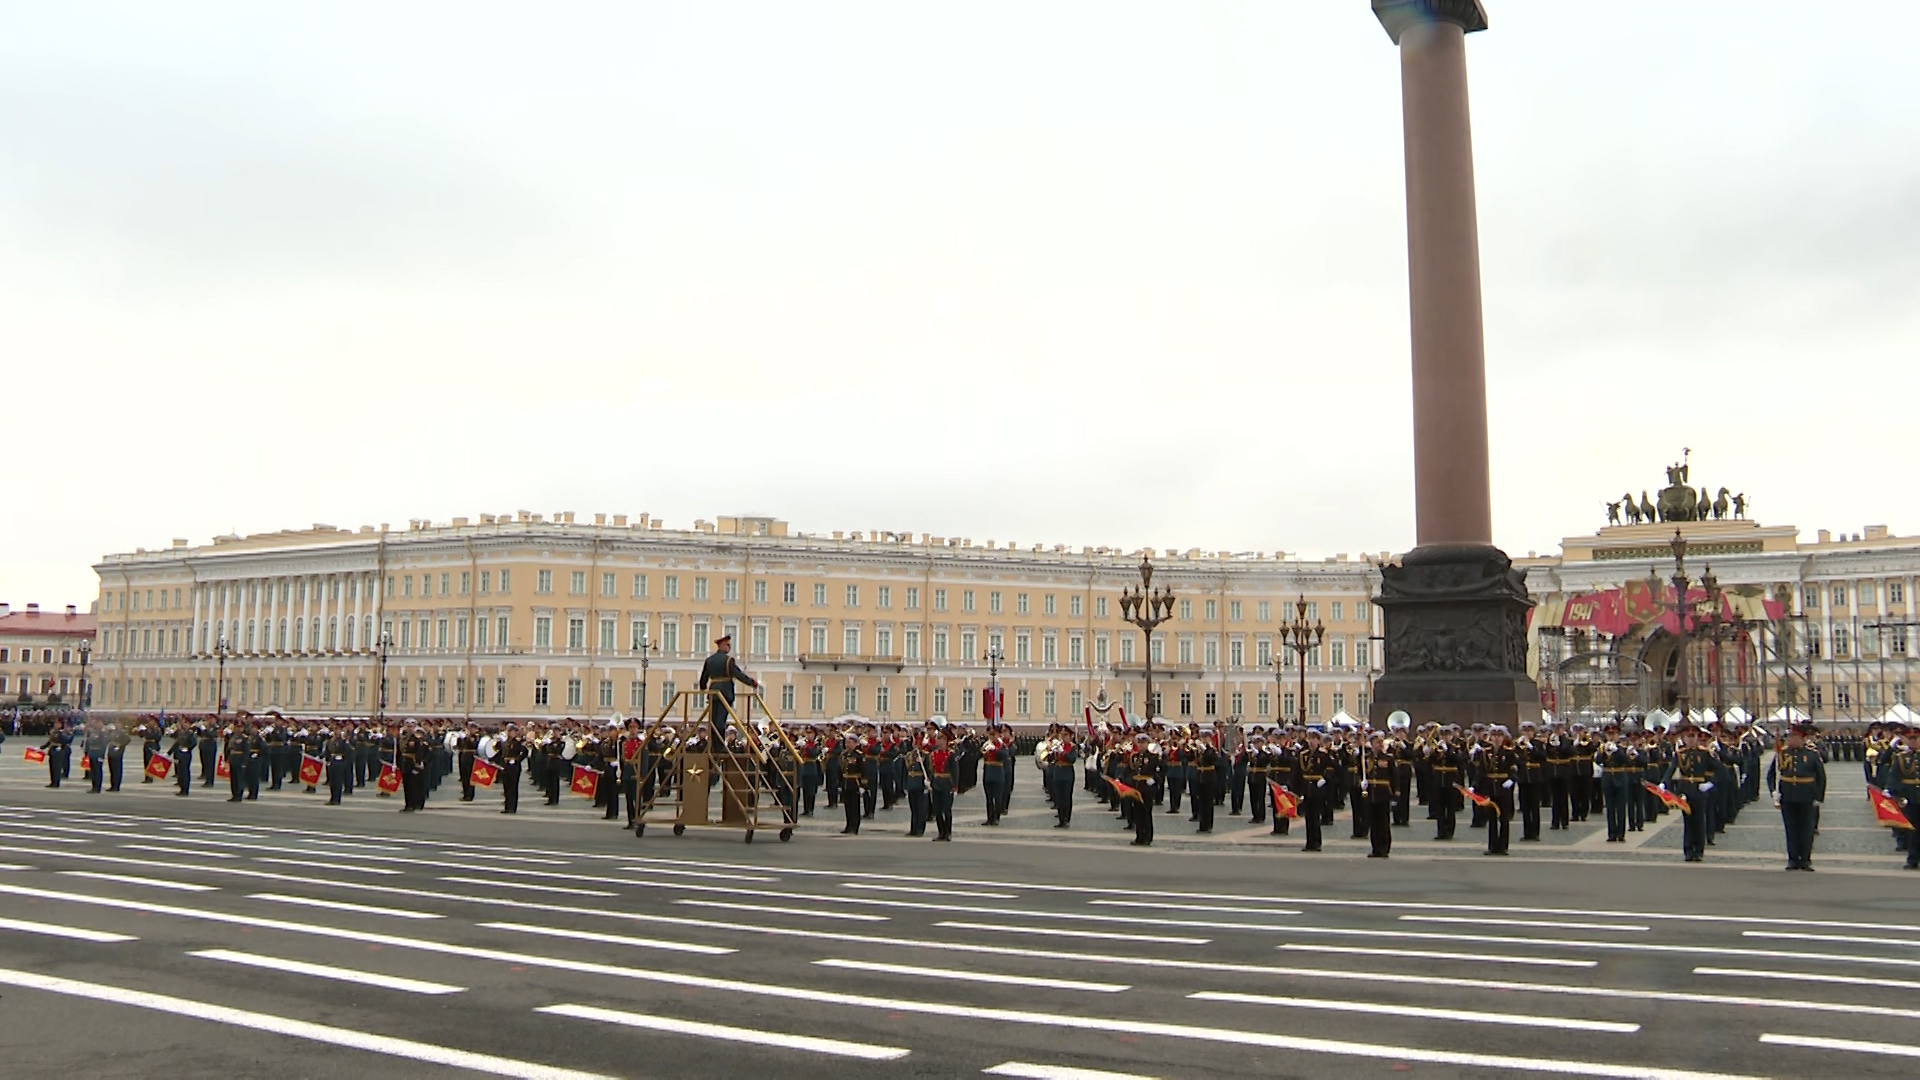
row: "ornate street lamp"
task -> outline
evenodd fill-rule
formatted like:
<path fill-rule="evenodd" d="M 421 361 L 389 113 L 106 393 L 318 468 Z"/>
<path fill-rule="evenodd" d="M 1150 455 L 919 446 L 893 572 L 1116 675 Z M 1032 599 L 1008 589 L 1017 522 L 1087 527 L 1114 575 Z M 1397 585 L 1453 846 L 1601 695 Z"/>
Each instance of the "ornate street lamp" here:
<path fill-rule="evenodd" d="M 216 690 L 216 722 L 223 720 L 226 703 L 224 676 L 224 667 L 226 660 L 232 653 L 225 634 L 221 633 L 217 639 L 214 652 L 218 662 Z"/>
<path fill-rule="evenodd" d="M 383 629 L 378 638 L 378 687 L 375 723 L 384 723 L 384 716 L 388 698 L 388 685 L 385 673 L 392 644 L 391 634 Z"/>
<path fill-rule="evenodd" d="M 983 710 L 984 718 L 991 724 L 996 724 L 1004 720 L 1004 701 L 997 683 L 998 666 L 1004 662 L 1004 651 L 999 644 L 990 644 L 982 659 L 989 664 L 989 685 Z"/>
<path fill-rule="evenodd" d="M 1149 556 L 1144 555 L 1140 568 L 1141 584 L 1124 589 L 1120 601 L 1123 620 L 1141 630 L 1145 636 L 1144 680 L 1145 686 L 1145 717 L 1149 723 L 1155 718 L 1155 702 L 1153 686 L 1153 633 L 1156 628 L 1172 618 L 1174 595 L 1169 585 L 1164 585 L 1156 592 L 1152 587 L 1153 568 Z"/>
<path fill-rule="evenodd" d="M 78 691 L 78 704 L 83 717 L 90 704 L 88 689 L 87 672 L 92 646 L 90 641 L 83 640 L 79 643 L 80 663 L 80 677 Z"/>
<path fill-rule="evenodd" d="M 644 631 L 636 649 L 639 653 L 641 669 L 640 688 L 640 709 L 643 717 L 646 713 L 648 669 L 650 661 L 650 653 L 658 650 Z"/>
<path fill-rule="evenodd" d="M 1307 620 L 1307 603 L 1302 595 L 1296 602 L 1294 620 L 1280 627 L 1281 646 L 1291 650 L 1296 654 L 1299 671 L 1299 689 L 1296 704 L 1296 721 L 1304 726 L 1306 720 L 1306 660 L 1309 653 L 1318 648 L 1324 639 L 1325 626 L 1316 619 L 1311 625 Z"/>

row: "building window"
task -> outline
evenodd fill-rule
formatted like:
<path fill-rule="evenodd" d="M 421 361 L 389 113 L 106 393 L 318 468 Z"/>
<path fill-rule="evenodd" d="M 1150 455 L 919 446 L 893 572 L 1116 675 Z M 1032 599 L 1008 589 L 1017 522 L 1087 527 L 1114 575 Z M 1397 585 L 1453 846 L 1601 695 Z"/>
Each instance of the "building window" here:
<path fill-rule="evenodd" d="M 1892 604 L 1904 604 L 1904 584 L 1896 582 L 1887 584 L 1887 603 Z"/>
<path fill-rule="evenodd" d="M 935 715 L 944 715 L 946 708 L 946 691 L 944 687 L 934 687 L 932 694 L 932 710 Z"/>
<path fill-rule="evenodd" d="M 534 704 L 538 707 L 546 707 L 549 703 L 549 681 L 545 678 L 536 678 L 534 684 Z M 403 680 L 402 687 L 402 704 L 405 704 L 405 684 Z"/>
<path fill-rule="evenodd" d="M 1320 694 L 1317 691 L 1308 693 L 1307 699 L 1309 716 L 1316 717 L 1321 716 L 1320 705 Z"/>
<path fill-rule="evenodd" d="M 1095 606 L 1096 616 L 1103 619 L 1108 617 L 1108 601 L 1106 597 L 1098 597 L 1095 601 Z"/>
<path fill-rule="evenodd" d="M 962 688 L 961 697 L 961 714 L 971 716 L 974 711 L 974 692 L 972 688 Z"/>
<path fill-rule="evenodd" d="M 788 605 L 793 605 L 797 603 L 797 584 L 793 582 L 787 582 L 783 584 L 783 604 Z"/>
<path fill-rule="evenodd" d="M 1331 605 L 1331 617 L 1332 621 L 1338 622 L 1343 620 L 1344 610 L 1343 602 L 1339 601 L 1333 601 Z"/>
<path fill-rule="evenodd" d="M 567 680 L 567 708 L 572 709 L 577 709 L 581 707 L 582 699 L 582 680 L 575 678 Z"/>
<path fill-rule="evenodd" d="M 1031 659 L 1031 649 L 1030 636 L 1024 633 L 1016 635 L 1016 642 L 1015 659 L 1016 663 L 1023 664 L 1029 663 Z"/>
<path fill-rule="evenodd" d="M 856 685 L 850 684 L 844 688 L 843 695 L 844 713 L 858 713 L 858 693 Z"/>
<path fill-rule="evenodd" d="M 1079 667 L 1084 664 L 1084 650 L 1083 639 L 1078 636 L 1069 637 L 1069 652 L 1068 661 L 1070 666 Z"/>
<path fill-rule="evenodd" d="M 1185 665 L 1191 665 L 1193 661 L 1192 639 L 1182 637 L 1179 642 L 1179 648 L 1180 664 Z"/>
<path fill-rule="evenodd" d="M 1256 694 L 1256 707 L 1257 715 L 1264 718 L 1270 716 L 1271 702 L 1271 695 L 1264 690 Z"/>
<path fill-rule="evenodd" d="M 975 592 L 971 589 L 962 591 L 962 611 L 969 613 L 975 611 Z"/>
<path fill-rule="evenodd" d="M 1056 691 L 1052 689 L 1043 690 L 1043 715 L 1050 717 L 1056 715 Z"/>
<path fill-rule="evenodd" d="M 1204 644 L 1205 666 L 1210 669 L 1216 669 L 1219 665 L 1219 644 L 1216 639 L 1208 638 Z"/>
<path fill-rule="evenodd" d="M 876 607 L 882 609 L 891 609 L 891 588 L 888 586 L 879 586 L 876 590 Z"/>
<path fill-rule="evenodd" d="M 1023 592 L 1016 595 L 1016 613 L 1024 615 L 1029 613 L 1029 598 L 1028 594 Z"/>
<path fill-rule="evenodd" d="M 617 596 L 617 575 L 613 573 L 601 573 L 601 596 L 611 598 Z"/>
<path fill-rule="evenodd" d="M 784 713 L 790 714 L 795 710 L 796 690 L 791 683 L 781 686 L 781 708 Z"/>
<path fill-rule="evenodd" d="M 613 705 L 614 685 L 612 679 L 601 679 L 599 685 L 599 707 L 603 709 L 611 709 Z"/>
<path fill-rule="evenodd" d="M 1192 716 L 1192 696 L 1190 692 L 1186 691 L 1182 691 L 1179 696 L 1179 712 L 1181 716 Z"/>
<path fill-rule="evenodd" d="M 1847 607 L 1846 588 L 1844 585 L 1834 585 L 1831 589 L 1831 596 L 1832 606 L 1837 609 Z"/>
<path fill-rule="evenodd" d="M 768 593 L 767 582 L 763 581 L 756 581 L 754 584 L 754 590 L 753 603 L 763 605 L 768 602 Z"/>
<path fill-rule="evenodd" d="M 1204 714 L 1210 717 L 1218 715 L 1217 693 L 1209 691 L 1204 695 Z"/>
<path fill-rule="evenodd" d="M 933 610 L 937 612 L 945 612 L 947 609 L 947 590 L 944 588 L 936 588 L 933 592 Z"/>
<path fill-rule="evenodd" d="M 552 593 L 552 571 L 547 569 L 537 571 L 536 592 L 543 595 Z"/>
<path fill-rule="evenodd" d="M 1024 717 L 1030 714 L 1030 695 L 1027 689 L 1021 688 L 1015 694 L 1016 715 Z"/>
<path fill-rule="evenodd" d="M 827 603 L 827 586 L 823 583 L 815 583 L 812 590 L 813 594 L 812 604 L 817 607 L 824 607 Z"/>
<path fill-rule="evenodd" d="M 920 589 L 917 587 L 908 587 L 905 591 L 905 605 L 908 610 L 918 610 L 920 607 Z"/>
<path fill-rule="evenodd" d="M 906 629 L 904 633 L 904 658 L 909 661 L 918 661 L 920 657 L 920 632 L 916 629 Z"/>
<path fill-rule="evenodd" d="M 1340 640 L 1334 640 L 1330 644 L 1332 667 L 1339 668 L 1344 666 L 1344 642 Z"/>
<path fill-rule="evenodd" d="M 694 578 L 694 600 L 699 601 L 709 600 L 709 579 L 701 575 Z"/>
<path fill-rule="evenodd" d="M 1836 659 L 1845 659 L 1850 655 L 1851 639 L 1849 627 L 1836 625 L 1832 630 L 1831 640 L 1832 644 L 1832 656 Z"/>
<path fill-rule="evenodd" d="M 552 617 L 547 615 L 538 615 L 535 619 L 534 647 L 542 649 L 551 647 L 551 637 Z"/>
<path fill-rule="evenodd" d="M 1870 582 L 1861 582 L 1858 587 L 1858 602 L 1863 606 L 1874 604 L 1876 591 L 1874 583 Z"/>
<path fill-rule="evenodd" d="M 666 575 L 663 582 L 663 599 L 679 599 L 679 580 L 677 575 Z"/>
<path fill-rule="evenodd" d="M 876 711 L 878 715 L 884 716 L 888 714 L 890 709 L 890 688 L 882 684 L 876 690 Z"/>
<path fill-rule="evenodd" d="M 645 573 L 636 573 L 632 575 L 631 594 L 633 598 L 645 599 L 648 594 L 648 579 Z"/>
<path fill-rule="evenodd" d="M 1182 599 L 1179 605 L 1179 618 L 1183 621 L 1189 621 L 1193 619 L 1192 610 L 1192 600 Z"/>
<path fill-rule="evenodd" d="M 998 591 L 992 591 L 989 595 L 989 613 L 998 614 L 1002 612 L 1002 594 Z"/>
<path fill-rule="evenodd" d="M 1215 622 L 1218 618 L 1218 610 L 1217 601 L 1213 599 L 1209 599 L 1205 601 L 1205 620 L 1209 622 Z"/>
<path fill-rule="evenodd" d="M 1135 636 L 1131 631 L 1121 634 L 1120 641 L 1120 664 L 1131 664 L 1135 662 Z"/>
<path fill-rule="evenodd" d="M 850 608 L 859 607 L 859 585 L 849 585 L 845 587 L 845 606 Z"/>
<path fill-rule="evenodd" d="M 616 622 L 613 618 L 607 617 L 600 620 L 599 648 L 602 652 L 609 653 L 614 652 L 616 647 Z"/>
<path fill-rule="evenodd" d="M 1043 599 L 1043 611 L 1045 615 L 1052 616 L 1057 615 L 1056 598 L 1054 594 L 1046 594 Z"/>
<path fill-rule="evenodd" d="M 825 694 L 823 685 L 815 684 L 810 691 L 810 708 L 813 713 L 818 714 L 823 713 L 825 708 L 824 704 Z"/>
<path fill-rule="evenodd" d="M 1042 663 L 1049 666 L 1057 665 L 1057 638 L 1050 634 L 1042 637 Z"/>
<path fill-rule="evenodd" d="M 851 657 L 859 655 L 860 649 L 860 630 L 856 627 L 846 627 L 843 633 L 843 651 L 846 656 Z"/>
<path fill-rule="evenodd" d="M 1332 704 L 1336 714 L 1344 711 L 1345 701 L 1345 694 L 1341 691 L 1335 691 L 1332 695 Z"/>
<path fill-rule="evenodd" d="M 790 658 L 796 655 L 798 651 L 797 642 L 797 627 L 789 625 L 782 628 L 781 637 L 782 650 L 780 655 L 785 658 Z"/>

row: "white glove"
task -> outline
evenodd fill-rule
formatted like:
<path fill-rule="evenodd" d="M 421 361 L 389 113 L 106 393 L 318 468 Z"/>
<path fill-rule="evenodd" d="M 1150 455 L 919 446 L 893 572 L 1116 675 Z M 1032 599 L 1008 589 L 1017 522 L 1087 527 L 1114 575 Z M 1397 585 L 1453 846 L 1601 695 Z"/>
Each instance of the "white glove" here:
<path fill-rule="evenodd" d="M 1775 809 L 1782 809 L 1782 801 L 1777 798 L 1773 800 L 1773 805 Z"/>
<path fill-rule="evenodd" d="M 1817 811 L 1821 806 L 1821 801 L 1815 801 L 1810 805 Z"/>
<path fill-rule="evenodd" d="M 1664 782 L 1658 785 L 1660 792 L 1668 792 L 1668 787 Z"/>
<path fill-rule="evenodd" d="M 1364 795 L 1368 793 L 1369 789 L 1369 785 L 1363 782 L 1360 786 L 1360 792 Z"/>
<path fill-rule="evenodd" d="M 1599 778 L 1603 776 L 1603 766 L 1596 762 L 1593 767 L 1593 775 L 1595 778 Z"/>
<path fill-rule="evenodd" d="M 1714 786 L 1713 782 L 1708 781 L 1702 783 L 1700 786 L 1700 790 L 1704 793 L 1712 790 Z"/>
<path fill-rule="evenodd" d="M 1510 779 L 1502 783 L 1503 789 L 1512 789 L 1514 786 L 1514 781 Z"/>
<path fill-rule="evenodd" d="M 1326 784 L 1326 780 L 1323 778 L 1316 782 L 1316 787 L 1324 787 Z"/>

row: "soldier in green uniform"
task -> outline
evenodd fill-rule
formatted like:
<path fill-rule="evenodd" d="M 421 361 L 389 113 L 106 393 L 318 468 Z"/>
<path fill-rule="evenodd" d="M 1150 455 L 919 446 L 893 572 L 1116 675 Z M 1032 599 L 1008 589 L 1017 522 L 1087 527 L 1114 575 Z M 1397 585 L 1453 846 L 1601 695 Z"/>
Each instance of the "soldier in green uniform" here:
<path fill-rule="evenodd" d="M 710 715 L 716 746 L 725 742 L 728 721 L 734 715 L 734 682 L 739 681 L 757 689 L 760 684 L 741 670 L 731 655 L 731 635 L 724 635 L 714 641 L 715 651 L 705 659 L 697 684 L 699 690 L 711 692 L 711 710 Z"/>
<path fill-rule="evenodd" d="M 1510 733 L 1504 725 L 1492 725 L 1487 732 L 1487 744 L 1476 757 L 1477 777 L 1474 787 L 1479 794 L 1493 802 L 1486 819 L 1487 837 L 1486 855 L 1508 855 L 1515 795 L 1520 769 L 1520 757 L 1508 743 Z"/>
<path fill-rule="evenodd" d="M 1708 746 L 1710 738 L 1707 732 L 1680 720 L 1670 730 L 1680 742 L 1661 788 L 1676 792 L 1688 801 L 1689 812 L 1683 814 L 1683 855 L 1686 862 L 1702 862 L 1708 838 L 1711 811 L 1708 802 L 1719 762 L 1717 756 Z"/>
<path fill-rule="evenodd" d="M 1775 758 L 1765 774 L 1767 787 L 1782 814 L 1785 831 L 1788 864 L 1785 869 L 1812 871 L 1811 858 L 1814 843 L 1815 815 L 1825 796 L 1826 776 L 1821 755 L 1806 745 L 1808 737 L 1815 733 L 1812 723 L 1798 723 L 1789 728 L 1784 747 L 1776 751 Z"/>
<path fill-rule="evenodd" d="M 1369 745 L 1363 753 L 1359 791 L 1369 819 L 1367 833 L 1371 842 L 1370 858 L 1389 858 L 1392 841 L 1392 816 L 1398 793 L 1398 769 L 1396 757 L 1387 747 L 1383 734 L 1376 732 L 1370 736 Z"/>

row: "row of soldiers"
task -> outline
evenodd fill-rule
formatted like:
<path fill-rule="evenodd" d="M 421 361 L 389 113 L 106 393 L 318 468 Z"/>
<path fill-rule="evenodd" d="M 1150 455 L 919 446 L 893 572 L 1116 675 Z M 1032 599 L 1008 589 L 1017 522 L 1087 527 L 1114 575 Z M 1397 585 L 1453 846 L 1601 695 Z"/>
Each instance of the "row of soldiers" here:
<path fill-rule="evenodd" d="M 1887 793 L 1904 814 L 1911 828 L 1892 830 L 1896 850 L 1905 854 L 1904 869 L 1920 871 L 1920 820 L 1920 726 L 1889 722 L 1871 724 L 1858 746 L 1865 781 Z"/>

